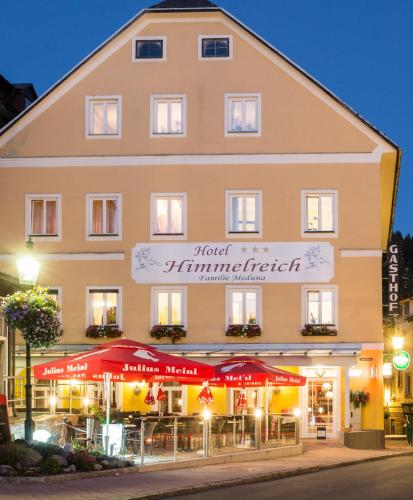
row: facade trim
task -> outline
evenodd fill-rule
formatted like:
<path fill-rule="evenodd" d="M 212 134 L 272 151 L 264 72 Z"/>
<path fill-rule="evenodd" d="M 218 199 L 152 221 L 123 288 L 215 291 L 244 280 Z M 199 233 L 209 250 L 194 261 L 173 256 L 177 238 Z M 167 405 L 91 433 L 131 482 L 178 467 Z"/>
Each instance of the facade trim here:
<path fill-rule="evenodd" d="M 363 250 L 340 250 L 340 256 L 343 257 L 379 257 L 381 258 L 383 254 L 382 250 L 378 249 L 371 249 L 367 250 L 361 249 Z"/>
<path fill-rule="evenodd" d="M 111 261 L 121 261 L 125 260 L 125 256 L 124 252 L 113 253 L 107 252 L 100 252 L 98 253 L 44 253 L 40 254 L 36 253 L 36 258 L 43 261 Z M 7 262 L 15 260 L 16 256 L 15 254 L 0 254 L 0 262 Z"/>
<path fill-rule="evenodd" d="M 380 164 L 382 151 L 379 147 L 369 153 L 309 153 L 287 154 L 221 154 L 189 155 L 153 155 L 131 156 L 86 156 L 54 157 L 30 157 L 0 158 L 0 168 L 15 168 L 80 167 L 133 166 L 197 165 L 251 165 L 256 164 L 271 165 L 302 164 Z"/>

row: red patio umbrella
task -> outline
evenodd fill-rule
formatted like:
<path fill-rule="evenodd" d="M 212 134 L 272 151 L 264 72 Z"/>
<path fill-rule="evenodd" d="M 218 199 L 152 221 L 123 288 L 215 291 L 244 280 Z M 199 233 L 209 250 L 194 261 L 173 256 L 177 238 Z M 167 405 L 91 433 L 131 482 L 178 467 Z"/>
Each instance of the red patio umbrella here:
<path fill-rule="evenodd" d="M 246 393 L 245 389 L 241 389 L 243 390 L 241 391 L 236 404 L 237 409 L 241 409 L 242 410 L 247 409 L 248 406 L 246 397 Z"/>
<path fill-rule="evenodd" d="M 151 406 L 154 405 L 155 405 L 156 402 L 153 393 L 153 384 L 151 383 L 149 383 L 149 387 L 148 391 L 144 400 L 144 403 Z"/>
<path fill-rule="evenodd" d="M 268 385 L 273 386 L 304 386 L 306 383 L 306 378 L 302 376 L 268 365 L 265 361 L 248 357 L 241 356 L 228 359 L 214 367 L 215 371 L 214 377 L 210 381 L 211 385 L 225 385 L 229 387 L 260 387 Z"/>
<path fill-rule="evenodd" d="M 166 393 L 161 389 L 163 388 L 159 387 L 156 399 L 158 401 L 164 401 L 166 398 Z"/>
<path fill-rule="evenodd" d="M 206 405 L 214 401 L 212 393 L 210 389 L 208 381 L 204 381 L 206 382 L 203 382 L 203 387 L 200 393 L 197 398 L 200 402 Z"/>
<path fill-rule="evenodd" d="M 174 381 L 189 384 L 198 384 L 212 377 L 214 371 L 212 366 L 185 358 L 174 356 L 161 352 L 150 346 L 130 340 L 119 339 L 95 347 L 88 351 L 61 359 L 38 365 L 34 367 L 34 376 L 38 379 L 58 380 L 65 379 L 79 379 L 93 381 L 103 381 L 105 372 L 111 374 L 111 380 L 117 382 L 131 382 L 144 380 L 149 382 Z"/>

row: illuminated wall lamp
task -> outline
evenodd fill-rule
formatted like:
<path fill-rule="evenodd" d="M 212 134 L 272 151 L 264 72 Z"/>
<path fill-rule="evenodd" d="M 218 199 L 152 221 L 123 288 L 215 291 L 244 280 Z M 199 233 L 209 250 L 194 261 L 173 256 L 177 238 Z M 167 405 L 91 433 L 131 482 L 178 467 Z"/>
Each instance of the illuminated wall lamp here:
<path fill-rule="evenodd" d="M 387 362 L 383 363 L 383 377 L 386 378 L 391 378 L 393 374 L 392 372 L 393 370 L 392 363 L 390 362 Z"/>
<path fill-rule="evenodd" d="M 392 345 L 394 350 L 397 351 L 402 350 L 404 346 L 404 337 L 399 335 L 396 335 L 392 337 Z"/>

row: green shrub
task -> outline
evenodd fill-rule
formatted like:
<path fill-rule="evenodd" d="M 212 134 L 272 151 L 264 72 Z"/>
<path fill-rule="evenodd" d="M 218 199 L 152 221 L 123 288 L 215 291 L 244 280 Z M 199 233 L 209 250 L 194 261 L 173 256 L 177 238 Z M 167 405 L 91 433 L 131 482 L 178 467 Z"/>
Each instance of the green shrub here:
<path fill-rule="evenodd" d="M 55 475 L 60 473 L 61 472 L 61 468 L 57 461 L 52 458 L 48 457 L 43 460 L 40 464 L 40 470 L 41 474 L 48 475 Z"/>

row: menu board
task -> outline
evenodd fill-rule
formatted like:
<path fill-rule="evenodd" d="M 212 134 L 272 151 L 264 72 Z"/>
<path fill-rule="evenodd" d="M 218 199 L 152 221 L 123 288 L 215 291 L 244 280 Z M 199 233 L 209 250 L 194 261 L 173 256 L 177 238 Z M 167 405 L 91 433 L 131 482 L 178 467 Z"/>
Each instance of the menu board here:
<path fill-rule="evenodd" d="M 8 442 L 11 440 L 11 436 L 9 422 L 8 418 L 7 405 L 6 397 L 0 394 L 0 444 Z"/>

